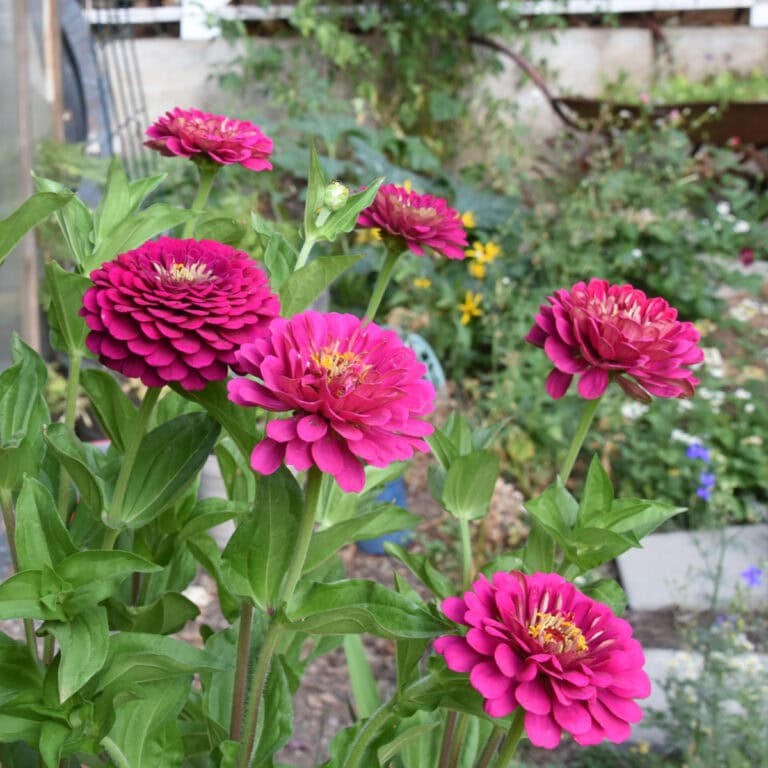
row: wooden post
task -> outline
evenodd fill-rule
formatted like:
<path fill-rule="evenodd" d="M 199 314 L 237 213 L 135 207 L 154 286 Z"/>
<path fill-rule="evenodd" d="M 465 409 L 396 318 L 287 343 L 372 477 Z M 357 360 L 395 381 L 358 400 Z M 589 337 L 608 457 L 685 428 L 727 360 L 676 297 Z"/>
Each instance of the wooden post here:
<path fill-rule="evenodd" d="M 62 88 L 61 44 L 62 39 L 59 0 L 43 0 L 43 31 L 44 53 L 45 89 L 46 98 L 51 104 L 52 131 L 51 138 L 57 142 L 64 142 L 64 130 Z"/>

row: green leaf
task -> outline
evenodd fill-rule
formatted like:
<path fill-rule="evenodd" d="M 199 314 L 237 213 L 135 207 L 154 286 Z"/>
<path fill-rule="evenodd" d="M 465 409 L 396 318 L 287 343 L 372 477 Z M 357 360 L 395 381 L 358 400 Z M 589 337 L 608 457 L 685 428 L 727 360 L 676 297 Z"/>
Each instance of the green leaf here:
<path fill-rule="evenodd" d="M 494 490 L 499 470 L 499 460 L 497 455 L 490 451 L 483 449 L 459 456 L 454 459 L 447 471 L 443 487 L 442 501 L 447 511 L 459 519 L 476 519 L 484 517 L 487 513 Z"/>
<path fill-rule="evenodd" d="M 380 503 L 369 511 L 317 532 L 312 537 L 304 567 L 304 572 L 308 572 L 321 564 L 334 555 L 341 547 L 356 541 L 375 538 L 390 533 L 415 527 L 420 522 L 420 518 L 404 509 L 388 503 Z"/>
<path fill-rule="evenodd" d="M 241 243 L 245 235 L 245 227 L 237 220 L 231 217 L 212 217 L 208 216 L 197 222 L 195 229 L 195 238 L 199 240 L 207 239 L 212 240 L 235 247 Z"/>
<path fill-rule="evenodd" d="M 88 368 L 81 372 L 81 384 L 89 398 L 99 424 L 116 450 L 120 453 L 124 453 L 128 438 L 135 421 L 137 410 L 117 381 L 114 376 L 102 370 Z"/>
<path fill-rule="evenodd" d="M 285 574 L 289 566 L 298 534 L 303 505 L 303 495 L 295 479 L 285 467 L 271 475 L 258 477 L 253 509 L 250 514 L 242 518 L 224 550 L 222 557 L 225 578 L 232 591 L 250 599 L 263 610 L 273 605 Z"/>
<path fill-rule="evenodd" d="M 45 629 L 55 637 L 60 647 L 61 658 L 58 669 L 59 702 L 63 703 L 84 686 L 102 667 L 106 659 L 109 635 L 106 609 L 101 606 L 94 606 L 78 614 L 68 622 L 50 622 L 45 625 Z"/>
<path fill-rule="evenodd" d="M 609 513 L 603 520 L 603 525 L 616 533 L 631 534 L 640 540 L 652 532 L 660 525 L 672 517 L 685 511 L 685 507 L 676 507 L 657 501 L 626 498 L 614 500 Z"/>
<path fill-rule="evenodd" d="M 97 243 L 105 239 L 132 211 L 131 196 L 128 179 L 120 158 L 116 156 L 110 162 L 105 188 L 99 204 L 94 213 L 94 228 L 95 238 Z"/>
<path fill-rule="evenodd" d="M 539 521 L 562 546 L 570 530 L 576 523 L 578 512 L 578 504 L 558 478 L 556 482 L 547 487 L 543 493 L 526 503 L 526 508 L 531 516 Z"/>
<path fill-rule="evenodd" d="M 314 140 L 310 144 L 310 163 L 304 217 L 304 231 L 305 237 L 309 237 L 315 231 L 315 221 L 318 211 L 322 206 L 328 180 L 318 158 Z"/>
<path fill-rule="evenodd" d="M 194 218 L 195 212 L 179 208 L 163 203 L 156 203 L 137 213 L 121 220 L 105 239 L 98 242 L 94 251 L 85 266 L 85 271 L 89 272 L 119 254 L 138 247 L 151 238 L 165 231 Z"/>
<path fill-rule="evenodd" d="M 615 615 L 619 616 L 623 614 L 627 604 L 626 594 L 620 585 L 613 579 L 605 578 L 579 588 L 580 590 L 594 600 L 604 604 L 611 608 Z"/>
<path fill-rule="evenodd" d="M 5 635 L 0 633 L 0 710 L 7 704 L 19 698 L 29 698 L 30 694 L 34 694 L 40 691 L 42 684 L 42 672 L 31 656 L 25 643 L 13 640 Z"/>
<path fill-rule="evenodd" d="M 280 657 L 276 657 L 273 662 L 264 692 L 263 709 L 263 719 L 261 724 L 254 756 L 251 764 L 255 768 L 273 768 L 272 757 L 287 743 L 291 736 L 293 715 L 292 700 L 283 663 Z"/>
<path fill-rule="evenodd" d="M 56 218 L 78 270 L 82 272 L 83 266 L 88 260 L 93 250 L 92 235 L 93 224 L 91 211 L 79 198 L 58 182 L 52 180 L 39 177 L 32 173 L 33 178 L 38 191 L 62 194 L 72 194 L 71 199 L 56 212 Z"/>
<path fill-rule="evenodd" d="M 115 745 L 130 768 L 175 768 L 180 765 L 183 759 L 181 736 L 175 721 L 189 695 L 190 681 L 187 677 L 147 686 L 142 692 L 141 697 L 121 698 L 115 703 L 115 721 L 108 735 L 109 740 Z"/>
<path fill-rule="evenodd" d="M 255 212 L 251 213 L 251 223 L 253 230 L 257 233 L 259 241 L 263 249 L 263 260 L 269 274 L 270 284 L 274 291 L 278 291 L 283 283 L 294 270 L 297 259 L 297 253 L 281 233 L 274 228 L 272 224 Z"/>
<path fill-rule="evenodd" d="M 188 485 L 197 475 L 212 451 L 220 431 L 220 425 L 204 413 L 192 413 L 180 416 L 160 425 L 142 439 L 125 498 L 119 520 L 110 519 L 109 523 L 114 526 L 125 525 L 132 528 L 138 528 L 147 524 L 180 498 Z"/>
<path fill-rule="evenodd" d="M 633 536 L 620 534 L 601 528 L 577 528 L 569 533 L 567 543 L 564 547 L 567 559 L 579 566 L 584 571 L 590 570 L 616 557 L 632 547 L 639 546 L 639 541 Z"/>
<path fill-rule="evenodd" d="M 314 237 L 319 240 L 334 241 L 339 234 L 349 232 L 355 228 L 360 212 L 372 204 L 384 177 L 380 177 L 370 182 L 363 191 L 350 195 L 348 201 L 340 210 L 331 212 L 327 219 L 319 226 L 314 222 Z"/>
<path fill-rule="evenodd" d="M 397 755 L 402 755 L 404 749 L 410 755 L 415 747 L 417 755 L 415 759 L 402 756 L 403 763 L 406 768 L 414 768 L 431 764 L 438 755 L 433 754 L 433 738 L 441 724 L 440 713 L 429 713 L 418 711 L 410 719 L 415 720 L 417 724 L 401 722 L 397 736 L 393 739 L 379 748 L 377 752 L 378 761 L 380 765 L 389 765 Z M 462 747 L 462 755 L 465 751 Z"/>
<path fill-rule="evenodd" d="M 454 584 L 432 565 L 428 558 L 424 555 L 409 552 L 397 544 L 388 542 L 383 546 L 386 552 L 400 561 L 434 594 L 441 599 L 456 594 L 456 588 Z"/>
<path fill-rule="evenodd" d="M 423 605 L 371 581 L 350 579 L 331 583 L 314 583 L 288 606 L 287 617 L 294 627 L 304 632 L 326 635 L 369 633 L 383 638 L 428 638 L 437 636 L 446 629 L 447 624 L 440 620 Z"/>
<path fill-rule="evenodd" d="M 221 670 L 225 668 L 218 658 L 207 652 L 196 648 L 183 641 L 158 635 L 130 632 L 110 635 L 107 659 L 97 678 L 96 691 L 108 690 L 113 694 L 120 691 L 135 691 L 137 686 L 155 682 L 171 680 L 176 677 L 183 677 L 206 670 Z"/>
<path fill-rule="evenodd" d="M 356 263 L 362 258 L 362 254 L 342 255 L 318 258 L 291 274 L 289 278 L 280 286 L 281 316 L 289 317 L 308 308 L 311 304 L 334 279 Z"/>
<path fill-rule="evenodd" d="M 542 572 L 551 572 L 554 568 L 556 541 L 550 533 L 548 528 L 544 526 L 540 520 L 532 517 L 530 531 L 525 546 L 523 557 L 523 567 L 527 573 Z"/>
<path fill-rule="evenodd" d="M 40 732 L 39 741 L 40 753 L 47 768 L 57 768 L 60 764 L 61 750 L 67 739 L 70 735 L 71 729 L 61 723 L 55 722 L 47 721 L 42 723 Z"/>
<path fill-rule="evenodd" d="M 144 201 L 146 197 L 160 185 L 167 176 L 166 172 L 149 177 L 135 180 L 129 183 L 129 201 L 131 210 L 137 210 Z"/>
<path fill-rule="evenodd" d="M 196 605 L 182 594 L 175 592 L 167 592 L 151 604 L 137 607 L 127 606 L 117 601 L 111 602 L 108 606 L 110 617 L 110 625 L 117 630 L 168 635 L 182 630 L 187 622 L 195 619 L 199 614 L 199 610 Z"/>
<path fill-rule="evenodd" d="M 90 279 L 82 275 L 64 270 L 57 262 L 50 261 L 45 266 L 45 274 L 50 297 L 49 316 L 51 345 L 56 349 L 70 354 L 77 353 L 82 354 L 85 350 L 85 340 L 89 330 L 83 318 L 78 315 L 83 303 L 83 295 L 93 285 Z"/>
<path fill-rule="evenodd" d="M 357 635 L 346 635 L 343 641 L 349 676 L 355 703 L 355 713 L 357 718 L 366 718 L 371 717 L 381 704 L 381 700 L 375 678 L 366 654 L 362 639 Z M 416 641 L 399 641 L 403 642 L 418 642 Z"/>
<path fill-rule="evenodd" d="M 69 555 L 74 554 L 77 550 L 62 520 L 50 491 L 36 479 L 25 476 L 16 504 L 16 546 L 20 570 L 39 568 L 42 562 L 55 566 Z"/>
<path fill-rule="evenodd" d="M 433 453 L 443 469 L 447 470 L 455 458 L 459 455 L 459 451 L 451 439 L 440 430 L 436 428 L 432 434 L 426 438 Z"/>
<path fill-rule="evenodd" d="M 261 438 L 255 427 L 256 416 L 247 419 L 247 412 L 228 398 L 226 381 L 216 381 L 208 384 L 204 390 L 187 391 L 177 385 L 173 386 L 174 391 L 191 401 L 204 407 L 211 416 L 218 421 L 232 438 L 243 455 L 248 459 L 254 446 Z"/>
<path fill-rule="evenodd" d="M 59 620 L 65 619 L 65 614 L 59 605 L 41 602 L 46 592 L 43 583 L 43 576 L 41 570 L 27 570 L 12 576 L 0 585 L 0 620 L 26 619 Z"/>
<path fill-rule="evenodd" d="M 613 487 L 610 479 L 596 454 L 591 461 L 578 511 L 578 522 L 580 526 L 590 526 L 601 527 L 603 519 L 610 510 L 614 495 Z"/>
<path fill-rule="evenodd" d="M 58 192 L 38 192 L 29 197 L 21 206 L 8 217 L 0 222 L 0 266 L 15 246 L 24 236 L 28 232 L 44 220 L 52 213 L 63 207 L 74 195 L 70 190 Z"/>
<path fill-rule="evenodd" d="M 96 515 L 100 515 L 104 509 L 105 501 L 105 494 L 103 481 L 98 476 L 94 458 L 88 452 L 85 445 L 78 439 L 70 428 L 60 423 L 49 425 L 44 432 L 45 440 L 59 462 L 66 470 L 77 487 L 84 502 Z"/>
<path fill-rule="evenodd" d="M 180 542 L 195 536 L 232 519 L 246 514 L 250 506 L 242 502 L 213 497 L 198 501 L 189 519 L 178 534 L 177 539 Z"/>

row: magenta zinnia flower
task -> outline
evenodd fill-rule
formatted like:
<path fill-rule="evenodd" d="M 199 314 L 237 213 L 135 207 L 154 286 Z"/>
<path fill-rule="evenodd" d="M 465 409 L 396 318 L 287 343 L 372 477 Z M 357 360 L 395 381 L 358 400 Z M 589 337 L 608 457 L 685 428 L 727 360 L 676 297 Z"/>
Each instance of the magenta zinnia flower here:
<path fill-rule="evenodd" d="M 243 370 L 261 381 L 243 378 L 229 381 L 229 397 L 237 404 L 292 414 L 287 418 L 268 422 L 266 439 L 256 445 L 251 456 L 251 468 L 263 474 L 273 474 L 283 461 L 301 471 L 314 466 L 334 476 L 342 490 L 359 492 L 365 483 L 362 461 L 381 467 L 412 457 L 414 450 L 427 451 L 428 447 L 422 438 L 434 430 L 422 417 L 434 410 L 434 386 L 423 378 L 426 368 L 418 362 L 413 351 L 403 345 L 396 334 L 347 314 L 307 312 L 289 319 L 276 319 L 271 322 L 269 336 L 244 345 L 235 355 Z"/>
<path fill-rule="evenodd" d="M 225 379 L 229 366 L 236 363 L 235 350 L 243 343 L 265 334 L 270 320 L 279 313 L 279 301 L 269 290 L 266 275 L 248 254 L 217 242 L 161 238 L 119 256 L 90 273 L 94 286 L 86 291 L 80 312 L 91 330 L 86 341 L 88 347 L 104 365 L 129 377 L 140 378 L 146 386 L 158 386 L 177 381 L 186 390 L 203 389 L 209 381 Z"/>
<path fill-rule="evenodd" d="M 451 259 L 465 259 L 464 249 L 468 246 L 466 233 L 459 213 L 448 205 L 444 199 L 415 193 L 403 187 L 390 184 L 380 187 L 372 204 L 359 214 L 358 225 L 362 227 L 380 228 L 382 235 L 401 239 L 414 254 L 423 255 L 425 246 Z"/>
<path fill-rule="evenodd" d="M 271 170 L 272 166 L 268 159 L 273 149 L 273 141 L 263 134 L 259 126 L 249 122 L 203 112 L 196 109 L 185 110 L 177 107 L 159 118 L 146 131 L 149 140 L 144 144 L 166 156 L 179 156 L 187 158 L 207 157 L 219 164 L 239 164 L 250 170 L 256 171 Z"/>
<path fill-rule="evenodd" d="M 492 717 L 503 717 L 522 706 L 526 733 L 534 745 L 550 749 L 558 746 L 563 730 L 570 732 L 580 745 L 596 744 L 605 739 L 618 743 L 630 737 L 630 724 L 640 721 L 642 713 L 634 699 L 650 695 L 650 680 L 642 668 L 646 661 L 640 645 L 631 635 L 631 626 L 606 606 L 589 598 L 557 574 L 537 573 L 529 576 L 519 572 L 496 572 L 490 582 L 482 575 L 463 596 L 444 599 L 441 609 L 449 619 L 471 627 L 465 636 L 445 636 L 435 640 L 435 650 L 444 656 L 447 666 L 455 672 L 469 672 L 469 682 L 485 698 L 484 711 Z"/>
<path fill-rule="evenodd" d="M 561 289 L 547 299 L 551 306 L 543 305 L 526 340 L 544 349 L 554 366 L 546 382 L 547 393 L 556 400 L 565 394 L 575 374 L 580 375 L 578 390 L 582 398 L 593 399 L 601 397 L 612 377 L 633 398 L 648 402 L 651 394 L 661 397 L 691 397 L 698 380 L 686 366 L 703 361 L 703 353 L 698 346 L 700 335 L 692 323 L 677 321 L 677 311 L 661 298 L 647 298 L 645 293 L 628 285 L 609 285 L 606 280 L 592 279 L 588 284 L 579 281 L 570 291 Z"/>

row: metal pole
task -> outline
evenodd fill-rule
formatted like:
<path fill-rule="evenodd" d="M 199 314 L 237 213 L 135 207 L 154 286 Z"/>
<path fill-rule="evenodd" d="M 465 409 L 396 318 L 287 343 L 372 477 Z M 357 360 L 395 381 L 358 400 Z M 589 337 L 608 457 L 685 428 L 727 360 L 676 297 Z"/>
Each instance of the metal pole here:
<path fill-rule="evenodd" d="M 29 63 L 28 21 L 26 0 L 14 0 L 14 32 L 15 54 L 17 64 L 16 71 L 18 145 L 20 179 L 20 195 L 23 200 L 27 198 L 34 192 L 31 174 L 33 157 Z M 34 236 L 31 232 L 20 242 L 19 251 L 23 260 L 23 267 L 21 335 L 32 348 L 39 351 L 41 346 L 40 334 L 38 257 Z"/>

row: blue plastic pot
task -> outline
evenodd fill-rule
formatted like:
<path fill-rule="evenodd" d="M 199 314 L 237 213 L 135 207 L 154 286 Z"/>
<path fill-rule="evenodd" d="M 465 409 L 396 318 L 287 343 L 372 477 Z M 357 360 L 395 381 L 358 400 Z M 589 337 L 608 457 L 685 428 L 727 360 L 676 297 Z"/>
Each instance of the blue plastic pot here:
<path fill-rule="evenodd" d="M 392 542 L 396 544 L 404 545 L 411 538 L 411 531 L 406 529 L 387 534 L 371 539 L 357 542 L 358 549 L 368 554 L 379 555 L 385 555 L 384 542 Z M 407 494 L 404 479 L 400 477 L 388 483 L 376 499 L 381 502 L 391 502 L 402 508 L 407 508 Z"/>

